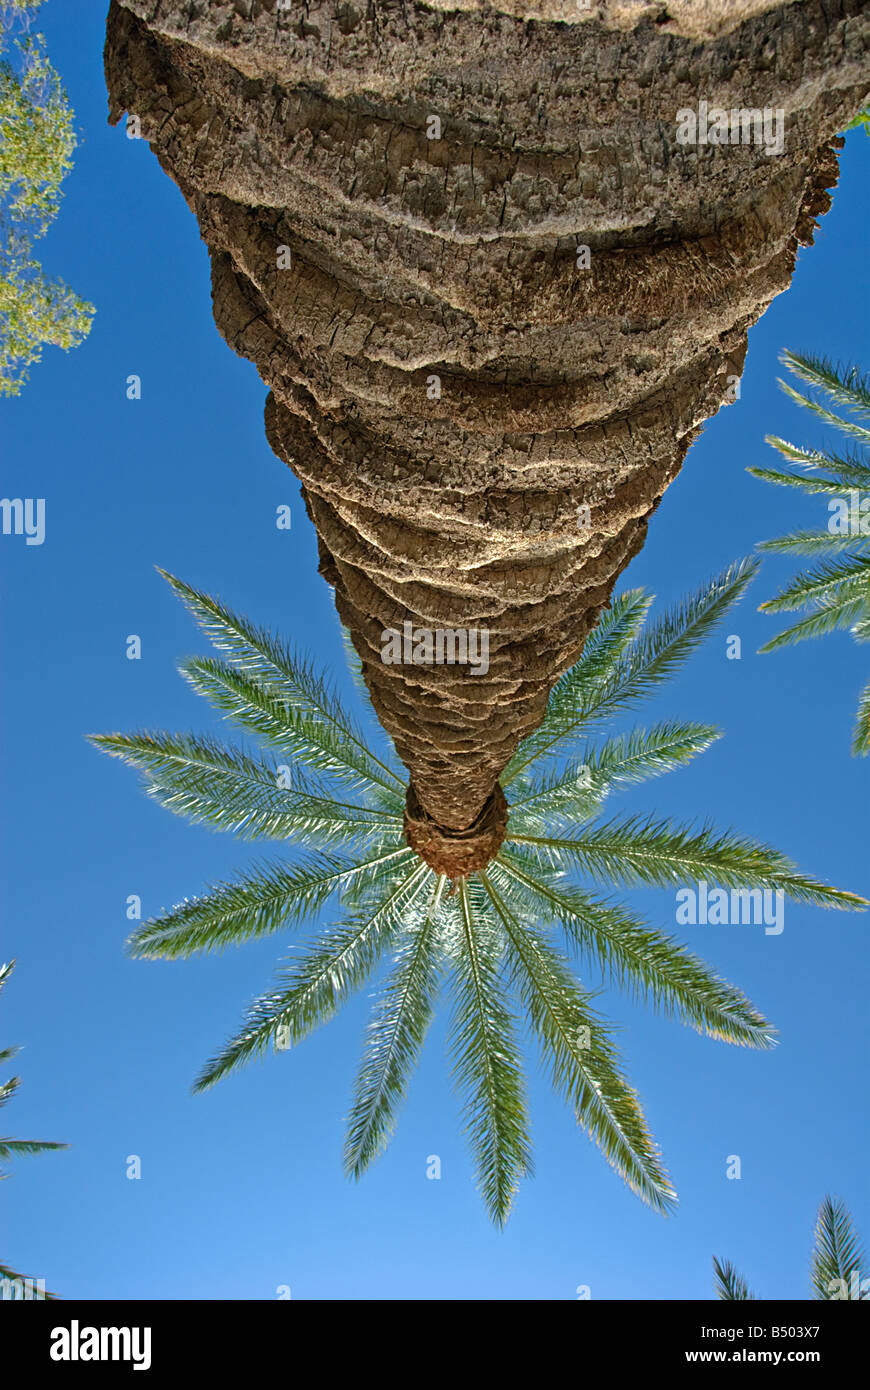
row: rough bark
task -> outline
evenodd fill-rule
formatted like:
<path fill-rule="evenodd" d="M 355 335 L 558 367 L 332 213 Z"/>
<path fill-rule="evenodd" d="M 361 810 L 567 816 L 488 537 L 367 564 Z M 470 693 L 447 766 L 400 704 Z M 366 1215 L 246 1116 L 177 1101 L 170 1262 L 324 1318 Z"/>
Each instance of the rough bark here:
<path fill-rule="evenodd" d="M 540 722 L 552 684 L 574 662 L 702 422 L 719 408 L 742 369 L 748 328 L 790 281 L 798 245 L 808 243 L 837 176 L 836 133 L 866 99 L 870 82 L 870 0 L 667 0 L 619 0 L 585 9 L 562 0 L 434 1 L 333 0 L 281 9 L 276 0 L 113 0 L 105 52 L 112 121 L 130 112 L 194 212 L 212 257 L 214 317 L 229 345 L 255 362 L 269 388 L 265 428 L 273 450 L 295 470 L 319 537 L 321 565 L 358 650 L 373 703 L 409 769 L 415 796 L 408 812 L 418 835 L 462 830 L 493 819 L 492 789 L 519 741 Z M 770 155 L 763 144 L 679 144 L 676 113 L 701 101 L 724 108 L 784 109 L 784 152 Z M 384 665 L 381 635 L 409 620 L 415 627 L 489 630 L 489 672 L 453 665 Z M 279 269 L 280 247 L 290 247 L 292 265 Z"/>

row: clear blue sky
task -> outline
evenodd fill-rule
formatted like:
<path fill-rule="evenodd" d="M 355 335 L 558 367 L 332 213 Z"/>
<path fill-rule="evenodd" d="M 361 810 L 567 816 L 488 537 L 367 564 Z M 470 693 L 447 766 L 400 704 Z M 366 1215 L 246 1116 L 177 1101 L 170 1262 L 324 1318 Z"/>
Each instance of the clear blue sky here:
<path fill-rule="evenodd" d="M 98 306 L 86 345 L 67 355 L 50 349 L 21 398 L 2 407 L 3 494 L 47 499 L 45 544 L 0 537 L 3 597 L 3 957 L 20 962 L 0 1006 L 0 1044 L 21 1043 L 22 1092 L 5 1114 L 15 1135 L 68 1140 L 70 1151 L 19 1162 L 2 1191 L 2 1255 L 68 1297 L 271 1298 L 286 1283 L 295 1298 L 572 1299 L 587 1284 L 594 1298 L 709 1298 L 713 1252 L 732 1258 L 763 1295 L 804 1298 L 813 1214 L 826 1190 L 843 1196 L 870 1244 L 867 1192 L 867 917 L 787 905 L 784 934 L 767 937 L 759 927 L 686 927 L 680 934 L 765 1009 L 783 1035 L 777 1051 L 759 1055 L 720 1045 L 609 994 L 606 1008 L 622 1024 L 629 1067 L 682 1198 L 677 1216 L 651 1214 L 628 1192 L 535 1073 L 531 1085 L 538 1177 L 525 1183 L 506 1232 L 491 1230 L 474 1189 L 444 1060 L 444 1026 L 434 1028 L 391 1148 L 360 1185 L 341 1176 L 341 1131 L 368 1005 L 363 996 L 294 1054 L 275 1056 L 194 1099 L 188 1087 L 200 1064 L 235 1026 L 245 1002 L 269 983 L 281 941 L 179 964 L 132 962 L 124 956 L 126 896 L 139 893 L 147 916 L 246 866 L 257 850 L 191 826 L 146 800 L 133 773 L 88 746 L 85 733 L 138 727 L 214 728 L 207 709 L 176 674 L 175 662 L 203 644 L 153 566 L 162 565 L 285 634 L 334 669 L 343 662 L 331 592 L 316 571 L 315 541 L 292 475 L 267 449 L 261 421 L 265 390 L 252 366 L 231 354 L 212 323 L 207 258 L 192 215 L 146 145 L 107 127 L 102 67 L 104 0 L 49 0 L 40 20 L 83 132 L 60 217 L 43 247 L 45 264 Z M 818 877 L 870 895 L 866 824 L 870 765 L 848 755 L 856 694 L 867 677 L 867 654 L 844 634 L 765 658 L 754 654 L 776 625 L 755 610 L 792 568 L 771 557 L 737 615 L 644 716 L 709 719 L 727 736 L 689 768 L 627 795 L 618 805 L 734 825 L 777 845 Z M 670 603 L 762 539 L 824 518 L 824 505 L 749 478 L 745 466 L 774 460 L 763 433 L 817 439 L 812 423 L 775 388 L 782 346 L 866 359 L 869 140 L 859 131 L 849 136 L 838 194 L 814 246 L 801 252 L 793 285 L 752 332 L 741 400 L 710 422 L 652 522 L 649 542 L 626 576 Z M 673 893 L 635 894 L 654 922 L 674 930 Z M 725 660 L 726 634 L 742 636 L 743 660 Z M 125 399 L 127 374 L 142 376 L 142 401 Z M 289 533 L 273 525 L 279 503 L 294 509 Z M 742 1156 L 742 1180 L 725 1179 L 727 1155 Z M 125 638 L 141 635 L 143 659 L 126 660 Z M 443 1179 L 427 1181 L 426 1156 L 441 1155 Z M 127 1155 L 141 1156 L 142 1180 L 126 1179 Z"/>

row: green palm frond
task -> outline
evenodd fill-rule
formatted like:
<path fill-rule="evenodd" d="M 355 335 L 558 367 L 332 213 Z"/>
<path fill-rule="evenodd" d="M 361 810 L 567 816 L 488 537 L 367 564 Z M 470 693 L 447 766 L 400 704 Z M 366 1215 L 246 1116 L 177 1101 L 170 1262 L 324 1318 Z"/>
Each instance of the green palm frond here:
<path fill-rule="evenodd" d="M 528 786 L 511 803 L 511 824 L 517 830 L 545 824 L 552 826 L 561 821 L 582 822 L 596 813 L 607 794 L 618 786 L 641 782 L 686 764 L 720 737 L 719 731 L 710 726 L 681 722 L 665 722 L 647 730 L 636 730 L 607 739 L 597 748 L 589 747 L 561 771 L 528 781 Z"/>
<path fill-rule="evenodd" d="M 349 629 L 342 625 L 341 632 L 342 644 L 346 662 L 351 678 L 357 691 L 365 702 L 369 703 L 369 694 L 363 674 L 362 662 L 354 645 Z"/>
<path fill-rule="evenodd" d="M 867 1276 L 867 1263 L 847 1208 L 841 1200 L 826 1196 L 820 1205 L 814 1231 L 814 1243 L 811 1260 L 811 1296 L 818 1300 L 870 1300 L 870 1280 Z M 749 1290 L 746 1282 L 729 1262 L 721 1262 L 714 1257 L 715 1292 L 718 1298 L 724 1300 L 744 1300 L 757 1298 Z"/>
<path fill-rule="evenodd" d="M 719 1299 L 725 1301 L 735 1301 L 755 1300 L 756 1296 L 751 1292 L 745 1279 L 739 1275 L 731 1263 L 727 1261 L 721 1262 L 714 1256 L 713 1260 L 716 1294 Z"/>
<path fill-rule="evenodd" d="M 66 1149 L 68 1144 L 50 1141 L 21 1140 L 8 1137 L 0 1137 L 0 1161 L 5 1162 L 17 1158 L 37 1155 L 45 1152 Z M 55 1294 L 41 1290 L 35 1281 L 19 1274 L 0 1262 L 0 1282 L 7 1280 L 13 1283 L 29 1283 L 28 1299 L 55 1299 Z M 12 1077 L 0 1086 L 0 1108 L 14 1096 L 20 1085 L 20 1078 Z M 0 966 L 0 992 L 9 980 L 16 963 L 14 959 Z M 21 1050 L 16 1047 L 9 1047 L 0 1051 L 0 1061 L 8 1061 Z M 0 1173 L 0 1178 L 5 1178 L 7 1174 Z"/>
<path fill-rule="evenodd" d="M 796 486 L 802 486 L 801 478 L 812 485 L 811 473 L 832 473 L 839 482 L 858 488 L 866 483 L 870 468 L 854 444 L 845 456 L 830 449 L 812 449 L 778 435 L 764 435 L 764 442 L 769 443 L 790 463 L 799 463 L 805 472 L 794 477 L 790 474 L 781 474 Z M 755 473 L 752 467 L 747 469 L 748 473 Z"/>
<path fill-rule="evenodd" d="M 789 474 L 777 469 L 762 467 L 748 467 L 746 471 L 756 478 L 781 486 L 794 488 L 810 494 L 828 495 L 839 498 L 843 496 L 844 487 L 849 486 L 839 479 L 826 478 L 804 474 Z M 770 443 L 776 443 L 775 439 L 770 439 Z"/>
<path fill-rule="evenodd" d="M 825 423 L 833 426 L 852 438 L 864 444 L 870 443 L 870 431 L 858 422 L 831 410 L 814 397 L 797 390 L 784 380 L 779 379 L 778 384 L 786 395 L 797 404 L 807 409 Z M 826 387 L 827 394 L 834 395 Z"/>
<path fill-rule="evenodd" d="M 544 720 L 538 728 L 522 742 L 500 779 L 503 788 L 507 788 L 562 737 L 577 726 L 576 716 L 583 710 L 581 691 L 586 691 L 588 700 L 596 690 L 612 681 L 614 669 L 641 631 L 652 600 L 639 590 L 631 590 L 617 597 L 603 614 L 586 640 L 581 658 L 557 683 L 550 695 Z"/>
<path fill-rule="evenodd" d="M 298 712 L 270 694 L 269 688 L 223 662 L 207 658 L 189 658 L 178 667 L 194 690 L 227 716 L 291 759 L 302 761 L 308 769 L 336 782 L 344 791 L 365 796 L 376 806 L 400 813 L 404 803 L 399 791 L 371 778 L 359 765 L 364 760 L 354 757 L 348 763 L 343 736 L 306 712 Z"/>
<path fill-rule="evenodd" d="M 608 1160 L 637 1194 L 661 1212 L 669 1210 L 677 1199 L 649 1132 L 636 1094 L 620 1074 L 616 1051 L 599 1015 L 590 1008 L 589 998 L 579 991 L 568 966 L 539 933 L 522 925 L 495 889 L 487 872 L 481 873 L 482 881 L 505 930 L 514 981 L 550 1067 L 553 1086 L 572 1104 L 578 1121 L 599 1145 Z"/>
<path fill-rule="evenodd" d="M 442 895 L 446 881 L 443 875 L 436 880 L 430 902 L 419 912 L 420 922 L 406 922 L 406 935 L 369 1028 L 345 1144 L 345 1170 L 357 1178 L 386 1146 L 393 1131 L 397 1109 L 404 1097 L 409 1077 L 419 1055 L 433 1014 L 440 959 L 438 924 Z"/>
<path fill-rule="evenodd" d="M 829 402 L 852 414 L 842 415 L 780 380 L 780 386 L 791 399 L 852 438 L 854 448 L 845 457 L 835 452 L 800 448 L 772 434 L 766 438 L 798 471 L 792 474 L 764 468 L 749 468 L 753 476 L 812 494 L 825 494 L 840 504 L 838 517 L 829 519 L 827 531 L 800 531 L 764 542 L 759 548 L 768 552 L 797 553 L 827 557 L 817 568 L 799 573 L 780 593 L 760 606 L 763 612 L 807 611 L 805 617 L 776 635 L 759 649 L 764 653 L 849 628 L 859 641 L 865 625 L 870 629 L 870 537 L 865 532 L 868 515 L 868 497 L 861 498 L 861 490 L 870 495 L 870 430 L 861 421 L 870 415 L 870 377 L 853 365 L 842 367 L 823 357 L 785 352 L 781 359 L 797 377 L 821 393 Z M 864 754 L 868 749 L 860 735 L 864 714 L 859 708 L 858 729 L 852 743 L 852 753 Z"/>
<path fill-rule="evenodd" d="M 868 1272 L 864 1253 L 859 1244 L 848 1210 L 841 1200 L 827 1196 L 822 1201 L 817 1217 L 811 1266 L 811 1282 L 814 1298 L 822 1300 L 857 1298 L 863 1301 L 870 1299 L 870 1291 L 862 1291 L 860 1286 Z"/>
<path fill-rule="evenodd" d="M 29 1141 L 0 1138 L 0 1159 L 5 1161 L 15 1157 L 30 1156 L 45 1152 L 67 1148 L 68 1144 L 48 1141 Z"/>
<path fill-rule="evenodd" d="M 840 366 L 824 356 L 808 354 L 799 354 L 785 349 L 780 359 L 797 376 L 809 385 L 819 388 L 836 403 L 860 414 L 870 415 L 870 375 L 864 373 L 855 365 Z"/>
<path fill-rule="evenodd" d="M 222 653 L 220 659 L 191 658 L 180 669 L 196 691 L 258 742 L 252 751 L 203 736 L 157 732 L 98 736 L 96 746 L 136 767 L 155 800 L 191 819 L 250 839 L 286 840 L 290 859 L 257 864 L 235 881 L 222 882 L 137 926 L 127 946 L 137 958 L 179 959 L 274 935 L 331 911 L 332 925 L 292 948 L 273 988 L 250 1004 L 237 1033 L 205 1064 L 193 1087 L 200 1092 L 267 1051 L 290 1049 L 333 1016 L 347 999 L 383 971 L 349 1113 L 344 1159 L 346 1172 L 358 1177 L 387 1146 L 444 980 L 451 996 L 450 1050 L 480 1189 L 493 1221 L 504 1224 L 521 1178 L 533 1169 L 519 1022 L 525 1016 L 557 1091 L 626 1182 L 654 1207 L 666 1211 L 675 1197 L 636 1095 L 623 1073 L 609 1028 L 572 972 L 572 956 L 592 965 L 608 981 L 710 1036 L 757 1049 L 771 1046 L 775 1031 L 747 999 L 676 942 L 574 880 L 669 887 L 701 877 L 745 888 L 773 887 L 811 905 L 857 907 L 865 900 L 814 882 L 775 851 L 739 836 L 626 817 L 600 821 L 608 795 L 686 764 L 719 736 L 712 726 L 673 720 L 593 739 L 592 731 L 606 719 L 635 705 L 673 674 L 745 590 L 756 564 L 743 561 L 644 631 L 650 599 L 636 590 L 617 598 L 589 638 L 581 660 L 558 683 L 541 729 L 527 739 L 502 779 L 513 791 L 506 842 L 487 868 L 448 885 L 407 844 L 404 829 L 404 787 L 389 765 L 374 755 L 326 682 L 275 638 L 178 580 L 169 581 Z"/>
<path fill-rule="evenodd" d="M 519 910 L 533 910 L 540 921 L 562 926 L 568 943 L 584 963 L 594 964 L 610 981 L 634 999 L 643 999 L 665 1014 L 677 1018 L 709 1036 L 737 1045 L 766 1049 L 775 1041 L 775 1031 L 741 991 L 720 978 L 682 945 L 628 913 L 623 907 L 599 900 L 543 866 L 515 847 L 504 848 L 488 872 Z"/>
<path fill-rule="evenodd" d="M 520 1179 L 533 1172 L 525 1087 L 516 1039 L 516 1022 L 508 1004 L 500 974 L 501 938 L 486 912 L 480 883 L 459 881 L 455 948 L 451 953 L 451 989 L 453 1000 L 450 1046 L 456 1080 L 463 1095 L 466 1129 L 477 1169 L 478 1184 L 491 1218 L 500 1227 L 506 1222 Z"/>
<path fill-rule="evenodd" d="M 30 1285 L 27 1296 L 30 1301 L 43 1301 L 56 1300 L 58 1296 L 52 1292 L 40 1289 L 34 1278 L 20 1274 L 0 1261 L 0 1281 L 8 1281 L 12 1284 Z"/>
<path fill-rule="evenodd" d="M 854 448 L 845 456 L 830 449 L 823 451 L 798 446 L 775 435 L 765 435 L 765 441 L 774 447 L 788 461 L 799 465 L 804 471 L 795 475 L 778 473 L 771 480 L 786 486 L 796 486 L 808 492 L 841 492 L 845 489 L 861 489 L 870 485 L 870 466 Z M 764 471 L 748 467 L 748 472 L 755 476 L 762 476 Z M 822 478 L 818 476 L 822 471 L 831 474 L 831 478 Z M 824 484 L 819 489 L 813 485 L 817 482 Z"/>
<path fill-rule="evenodd" d="M 596 644 L 592 635 L 578 663 L 561 678 L 552 691 L 545 718 L 539 728 L 523 742 L 500 780 L 505 790 L 534 761 L 570 751 L 570 743 L 592 726 L 635 705 L 670 678 L 708 636 L 743 593 L 757 571 L 759 562 L 745 559 L 728 567 L 700 590 L 664 615 L 645 636 L 640 633 L 647 605 L 636 601 L 631 613 L 631 623 L 625 623 L 621 643 Z"/>
<path fill-rule="evenodd" d="M 195 1091 L 202 1091 L 263 1052 L 276 1041 L 281 1029 L 287 1046 L 293 1046 L 334 1015 L 336 1008 L 367 980 L 400 925 L 403 910 L 409 908 L 431 875 L 430 869 L 417 863 L 372 906 L 350 914 L 347 924 L 322 933 L 317 942 L 283 977 L 283 987 L 255 1000 L 248 1011 L 242 1030 L 207 1064 L 194 1084 Z"/>
<path fill-rule="evenodd" d="M 12 1097 L 20 1084 L 20 1077 L 14 1076 L 0 1086 L 0 1107 L 4 1106 Z"/>
<path fill-rule="evenodd" d="M 796 531 L 781 537 L 759 543 L 758 550 L 770 553 L 789 553 L 811 555 L 837 555 L 855 549 L 855 539 L 848 535 L 837 535 L 824 531 Z M 762 610 L 766 605 L 761 605 Z"/>
<path fill-rule="evenodd" d="M 299 717 L 308 716 L 305 730 L 311 740 L 310 765 L 317 767 L 316 759 L 320 757 L 337 771 L 342 766 L 395 793 L 403 793 L 402 776 L 372 752 L 357 724 L 345 710 L 332 688 L 311 666 L 270 634 L 233 613 L 212 597 L 197 590 L 165 571 L 159 571 L 191 612 L 205 634 L 225 656 L 229 665 L 241 668 L 246 676 L 257 681 L 277 701 L 282 702 Z"/>
<path fill-rule="evenodd" d="M 386 847 L 372 851 L 366 856 L 311 855 L 294 864 L 260 865 L 238 882 L 219 885 L 208 894 L 185 902 L 166 913 L 142 923 L 127 941 L 131 956 L 150 959 L 179 959 L 265 937 L 316 915 L 337 892 L 347 901 L 355 902 L 360 892 L 403 872 L 416 857 L 403 841 L 398 847 Z"/>
<path fill-rule="evenodd" d="M 821 565 L 812 571 L 801 574 L 776 597 L 760 605 L 761 611 L 772 612 L 795 611 L 808 605 L 827 603 L 843 603 L 849 600 L 862 603 L 870 603 L 870 555 L 857 554 L 838 561 L 831 561 Z"/>
<path fill-rule="evenodd" d="M 730 888 L 758 887 L 782 891 L 793 900 L 818 906 L 861 909 L 867 906 L 865 898 L 824 885 L 803 875 L 779 851 L 731 831 L 719 832 L 706 825 L 699 830 L 635 815 L 589 827 L 583 834 L 565 838 L 513 834 L 509 824 L 507 844 L 527 845 L 541 860 L 563 870 L 578 866 L 596 882 L 665 887 L 703 879 Z"/>
<path fill-rule="evenodd" d="M 838 600 L 822 604 L 808 616 L 780 632 L 759 649 L 761 654 L 839 630 L 851 630 L 862 619 L 866 606 L 862 598 Z"/>
<path fill-rule="evenodd" d="M 852 744 L 852 753 L 863 756 L 870 753 L 870 682 L 867 683 L 860 696 Z"/>
<path fill-rule="evenodd" d="M 397 813 L 333 800 L 294 767 L 291 786 L 283 785 L 286 778 L 279 767 L 208 737 L 145 731 L 134 735 L 113 734 L 92 736 L 91 741 L 113 756 L 119 757 L 145 774 L 147 793 L 166 808 L 193 821 L 249 839 L 260 838 L 287 839 L 304 833 L 331 842 L 346 841 L 361 833 L 377 835 L 388 828 L 402 825 Z"/>

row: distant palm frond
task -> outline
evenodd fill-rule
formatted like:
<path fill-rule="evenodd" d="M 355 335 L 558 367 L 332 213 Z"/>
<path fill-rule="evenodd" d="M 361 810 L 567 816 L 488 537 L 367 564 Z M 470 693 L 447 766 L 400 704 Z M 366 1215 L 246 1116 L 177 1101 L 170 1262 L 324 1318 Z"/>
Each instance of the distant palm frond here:
<path fill-rule="evenodd" d="M 751 474 L 766 481 L 829 498 L 827 530 L 794 532 L 762 543 L 759 548 L 768 552 L 810 555 L 822 561 L 816 568 L 800 572 L 780 593 L 760 606 L 766 613 L 805 611 L 807 615 L 761 646 L 764 653 L 840 630 L 850 630 L 859 641 L 870 626 L 870 429 L 865 422 L 870 416 L 870 377 L 854 365 L 840 366 L 823 357 L 784 352 L 782 360 L 792 373 L 841 410 L 833 411 L 821 400 L 780 382 L 787 395 L 818 418 L 846 434 L 852 442 L 851 454 L 802 448 L 771 434 L 766 438 L 795 469 L 791 474 L 767 468 L 749 468 Z M 865 756 L 870 750 L 870 714 L 866 689 L 860 698 L 852 745 L 852 753 Z"/>
<path fill-rule="evenodd" d="M 0 1298 L 19 1297 L 31 1300 L 54 1300 L 56 1295 L 40 1287 L 40 1282 L 30 1277 L 21 1275 L 0 1262 L 0 1284 L 6 1284 Z M 20 1140 L 0 1136 L 0 1161 L 40 1154 L 45 1152 L 67 1148 L 67 1144 L 50 1141 Z M 0 1086 L 0 1106 L 5 1105 L 14 1095 L 20 1084 L 20 1078 L 12 1077 Z M 15 964 L 14 960 L 0 966 L 0 992 L 12 975 Z M 8 1061 L 18 1053 L 19 1048 L 11 1047 L 0 1050 L 0 1061 Z M 7 1292 L 12 1285 L 16 1290 L 12 1293 Z M 8 1176 L 0 1172 L 0 1178 Z"/>
<path fill-rule="evenodd" d="M 870 1301 L 870 1285 L 865 1255 L 859 1244 L 848 1209 L 841 1200 L 827 1196 L 821 1202 L 816 1221 L 810 1274 L 813 1299 L 830 1301 Z M 749 1290 L 746 1282 L 728 1261 L 721 1262 L 714 1256 L 714 1289 L 719 1300 L 744 1300 L 757 1298 Z"/>

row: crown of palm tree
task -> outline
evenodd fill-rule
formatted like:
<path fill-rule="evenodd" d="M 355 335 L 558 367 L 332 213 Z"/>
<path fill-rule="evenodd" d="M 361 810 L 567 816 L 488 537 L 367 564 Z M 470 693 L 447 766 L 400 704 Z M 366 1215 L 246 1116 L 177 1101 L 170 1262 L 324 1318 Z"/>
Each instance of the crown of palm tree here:
<path fill-rule="evenodd" d="M 801 572 L 774 598 L 760 605 L 762 612 L 808 611 L 808 616 L 783 631 L 760 649 L 764 652 L 838 630 L 849 629 L 857 641 L 870 641 L 870 512 L 866 512 L 857 532 L 851 524 L 846 533 L 833 533 L 829 530 L 799 531 L 760 544 L 765 551 L 810 555 L 823 560 L 816 568 Z M 797 377 L 816 388 L 833 403 L 846 408 L 852 415 L 841 415 L 781 380 L 779 384 L 788 396 L 828 424 L 835 426 L 854 443 L 846 454 L 798 447 L 775 435 L 765 437 L 799 471 L 788 473 L 766 468 L 748 468 L 752 475 L 782 485 L 847 502 L 853 490 L 870 496 L 870 429 L 860 421 L 870 416 L 870 378 L 855 367 L 837 368 L 824 358 L 785 352 L 781 359 Z M 870 682 L 860 695 L 852 746 L 852 753 L 866 755 L 870 750 Z"/>
<path fill-rule="evenodd" d="M 811 1266 L 812 1297 L 817 1300 L 847 1299 L 870 1300 L 870 1291 L 862 1287 L 862 1275 L 866 1267 L 865 1255 L 860 1245 L 847 1208 L 840 1199 L 826 1196 L 821 1203 L 816 1220 Z M 729 1262 L 713 1258 L 716 1297 L 724 1301 L 756 1300 L 757 1295 L 751 1292 L 746 1281 Z"/>
<path fill-rule="evenodd" d="M 736 565 L 643 633 L 650 598 L 635 590 L 618 597 L 587 641 L 582 658 L 555 686 L 543 723 L 521 746 L 500 780 L 511 801 L 506 840 L 485 869 L 451 883 L 431 870 L 406 843 L 403 831 L 404 781 L 390 754 L 378 755 L 326 682 L 284 644 L 175 577 L 165 576 L 223 657 L 189 659 L 179 668 L 196 691 L 273 751 L 267 756 L 198 736 L 150 732 L 96 736 L 93 742 L 144 772 L 148 794 L 176 813 L 246 837 L 302 841 L 307 849 L 290 862 L 270 862 L 138 926 L 128 945 L 138 958 L 181 958 L 270 935 L 312 917 L 334 898 L 338 919 L 292 957 L 271 991 L 252 1002 L 239 1032 L 206 1064 L 194 1087 L 203 1090 L 267 1049 L 296 1045 L 389 961 L 389 969 L 369 1026 L 346 1135 L 345 1169 L 358 1177 L 387 1143 L 443 984 L 452 996 L 450 1048 L 482 1194 L 493 1220 L 504 1223 L 520 1179 L 533 1168 L 517 1016 L 524 1013 L 559 1093 L 633 1190 L 659 1210 L 670 1208 L 675 1196 L 635 1093 L 623 1075 L 612 1033 L 572 968 L 572 956 L 699 1031 L 732 1043 L 765 1048 L 774 1040 L 772 1027 L 743 995 L 672 939 L 594 891 L 596 884 L 669 886 L 700 877 L 728 886 L 779 889 L 805 903 L 854 909 L 865 900 L 806 878 L 779 852 L 745 837 L 648 818 L 599 815 L 610 792 L 685 764 L 719 736 L 710 726 L 672 721 L 589 742 L 606 719 L 633 706 L 673 674 L 742 593 L 756 568 L 751 561 Z"/>
<path fill-rule="evenodd" d="M 67 1148 L 67 1144 L 45 1141 L 17 1140 L 0 1136 L 0 1160 L 5 1161 L 17 1157 L 41 1153 L 46 1151 Z M 4 1083 L 0 1084 L 0 1107 L 5 1106 L 20 1086 L 20 1077 L 14 1076 Z M 0 1262 L 0 1280 L 22 1281 L 24 1277 Z M 0 966 L 0 992 L 12 974 L 15 964 L 15 960 Z M 0 1062 L 4 1063 L 16 1056 L 19 1050 L 16 1046 L 0 1050 Z M 56 1295 L 42 1291 L 34 1284 L 31 1297 L 38 1299 L 53 1299 Z M 0 1171 L 0 1179 L 9 1176 Z"/>

